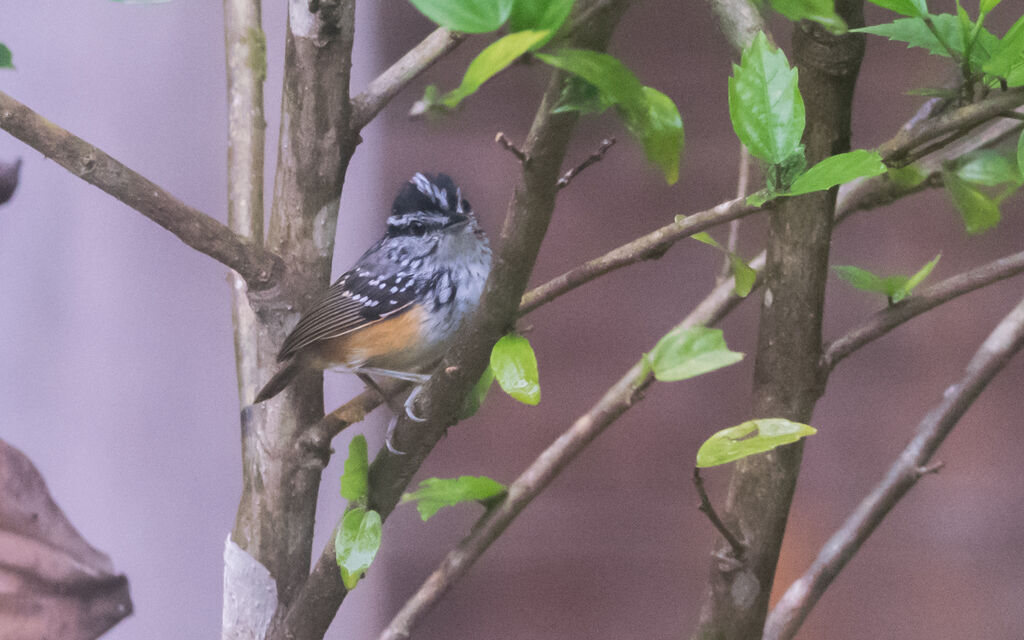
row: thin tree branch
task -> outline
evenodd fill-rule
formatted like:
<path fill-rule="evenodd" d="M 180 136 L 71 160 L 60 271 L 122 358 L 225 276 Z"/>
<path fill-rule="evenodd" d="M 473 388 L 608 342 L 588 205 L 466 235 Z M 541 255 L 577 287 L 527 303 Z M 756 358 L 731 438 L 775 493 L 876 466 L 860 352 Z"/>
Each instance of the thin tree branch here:
<path fill-rule="evenodd" d="M 693 483 L 698 494 L 700 501 L 699 510 L 704 513 L 713 526 L 728 543 L 732 549 L 733 557 L 737 559 L 742 559 L 745 551 L 745 547 L 725 525 L 717 514 L 704 487 L 704 482 L 700 472 L 700 468 L 695 466 L 693 476 Z"/>
<path fill-rule="evenodd" d="M 736 198 L 742 198 L 748 196 L 749 188 L 752 158 L 746 146 L 741 144 L 739 152 Z M 729 224 L 727 240 L 725 246 L 727 253 L 723 258 L 722 268 L 720 272 L 720 278 L 727 278 L 731 271 L 731 261 L 728 254 L 735 254 L 738 249 L 740 226 L 740 219 L 733 219 Z"/>
<path fill-rule="evenodd" d="M 843 359 L 858 349 L 879 338 L 898 326 L 923 313 L 960 296 L 1024 272 L 1024 251 L 997 260 L 956 275 L 917 292 L 899 303 L 889 306 L 878 312 L 864 323 L 828 345 L 821 358 L 822 371 L 828 373 Z"/>
<path fill-rule="evenodd" d="M 258 245 L 263 243 L 264 219 L 264 174 L 265 128 L 263 90 L 266 66 L 266 43 L 261 24 L 260 0 L 224 0 L 224 21 L 228 101 L 227 128 L 228 142 L 228 226 L 239 236 Z M 232 274 L 232 311 L 237 378 L 241 406 L 252 402 L 251 390 L 259 386 L 261 372 L 254 344 L 259 322 L 248 300 L 244 283 L 237 274 Z"/>
<path fill-rule="evenodd" d="M 609 149 L 616 143 L 616 139 L 612 137 L 603 140 L 599 148 L 582 162 L 568 171 L 558 180 L 557 185 L 558 189 L 566 188 L 577 175 L 592 165 L 602 160 Z"/>
<path fill-rule="evenodd" d="M 759 211 L 759 208 L 748 204 L 741 198 L 722 203 L 713 208 L 697 213 L 667 225 L 587 262 L 535 288 L 526 294 L 521 301 L 520 314 L 525 314 L 550 301 L 600 276 L 619 268 L 649 259 L 659 258 L 678 240 L 726 221 L 743 217 Z"/>
<path fill-rule="evenodd" d="M 876 148 L 885 163 L 892 165 L 903 163 L 920 146 L 948 135 L 966 131 L 993 118 L 999 117 L 1003 112 L 1011 111 L 1024 104 L 1024 88 L 1017 88 L 995 93 L 984 100 L 920 121 L 918 125 L 908 129 L 902 129 L 892 138 Z"/>
<path fill-rule="evenodd" d="M 925 416 L 919 424 L 915 435 L 879 483 L 865 498 L 824 546 L 810 568 L 788 588 L 769 616 L 765 626 L 764 640 L 785 640 L 793 637 L 808 614 L 835 577 L 845 566 L 883 519 L 922 476 L 937 469 L 929 461 L 963 415 L 992 379 L 1024 345 L 1024 300 L 1004 318 L 972 357 L 961 380 L 946 390 L 940 403 Z"/>
<path fill-rule="evenodd" d="M 284 264 L 278 256 L 255 243 L 240 237 L 223 224 L 194 208 L 184 204 L 159 186 L 127 167 L 101 150 L 49 121 L 7 94 L 0 91 L 0 127 L 85 181 L 101 189 L 174 234 L 187 245 L 238 272 L 252 290 L 271 288 L 283 274 Z"/>
<path fill-rule="evenodd" d="M 351 125 L 356 132 L 366 126 L 383 109 L 392 98 L 420 74 L 441 58 L 453 50 L 467 37 L 463 34 L 452 32 L 444 28 L 438 28 L 370 83 L 363 92 L 352 98 L 352 110 Z"/>
<path fill-rule="evenodd" d="M 527 162 L 528 158 L 524 151 L 520 149 L 502 132 L 498 132 L 495 137 L 495 142 L 507 151 L 514 155 L 519 162 L 523 163 Z"/>

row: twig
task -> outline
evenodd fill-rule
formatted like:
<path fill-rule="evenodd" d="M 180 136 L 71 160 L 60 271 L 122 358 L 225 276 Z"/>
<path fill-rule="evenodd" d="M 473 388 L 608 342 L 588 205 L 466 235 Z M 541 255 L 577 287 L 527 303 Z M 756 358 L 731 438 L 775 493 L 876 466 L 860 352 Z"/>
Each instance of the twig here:
<path fill-rule="evenodd" d="M 187 245 L 238 272 L 252 290 L 265 289 L 273 285 L 284 272 L 284 264 L 278 256 L 253 242 L 243 239 L 215 219 L 183 203 L 163 189 L 89 143 L 54 124 L 5 93 L 0 92 L 0 127 L 85 181 L 101 189 L 171 232 Z"/>
<path fill-rule="evenodd" d="M 527 163 L 529 157 L 520 149 L 502 132 L 498 132 L 495 137 L 495 142 L 511 153 L 523 164 Z"/>
<path fill-rule="evenodd" d="M 1024 89 L 1017 88 L 994 94 L 986 99 L 922 121 L 916 126 L 909 129 L 901 129 L 893 138 L 879 146 L 877 150 L 886 163 L 896 163 L 907 156 L 915 149 L 922 145 L 961 130 L 968 130 L 1009 110 L 1014 110 L 1024 103 Z"/>
<path fill-rule="evenodd" d="M 577 175 L 590 166 L 602 160 L 607 151 L 616 143 L 616 139 L 613 137 L 604 139 L 599 148 L 576 167 L 566 172 L 557 182 L 557 188 L 560 190 L 567 187 L 570 183 Z"/>
<path fill-rule="evenodd" d="M 699 467 L 694 466 L 693 482 L 701 502 L 699 510 L 706 515 L 710 522 L 726 540 L 732 548 L 734 556 L 737 560 L 742 559 L 745 551 L 745 547 L 725 525 L 721 520 L 712 506 L 703 482 Z"/>
<path fill-rule="evenodd" d="M 467 37 L 463 34 L 452 32 L 444 28 L 438 28 L 430 34 L 369 84 L 364 91 L 352 99 L 352 113 L 350 125 L 355 131 L 362 129 L 383 109 L 392 98 L 420 74 L 441 58 L 456 48 Z"/>
<path fill-rule="evenodd" d="M 886 334 L 894 328 L 925 312 L 965 294 L 1024 272 L 1024 251 L 993 261 L 949 278 L 917 292 L 899 303 L 884 308 L 862 324 L 827 346 L 821 358 L 821 368 L 824 373 L 831 371 L 840 361 L 858 349 Z"/>
<path fill-rule="evenodd" d="M 722 203 L 713 208 L 688 216 L 680 221 L 669 224 L 587 262 L 537 287 L 525 294 L 521 302 L 520 315 L 525 314 L 550 301 L 600 276 L 622 267 L 646 260 L 660 257 L 678 240 L 726 221 L 743 217 L 755 213 L 761 209 L 747 204 L 743 198 Z"/>
<path fill-rule="evenodd" d="M 741 144 L 739 153 L 736 198 L 745 198 L 748 194 L 752 161 L 749 151 L 746 146 Z M 738 248 L 740 225 L 739 219 L 730 220 L 725 248 L 728 253 L 723 257 L 723 261 L 720 278 L 727 278 L 731 271 L 731 262 L 729 254 L 735 254 Z"/>
<path fill-rule="evenodd" d="M 785 640 L 793 637 L 808 614 L 832 581 L 896 504 L 922 476 L 937 469 L 928 462 L 963 415 L 992 379 L 1024 344 L 1024 300 L 1004 318 L 972 357 L 961 380 L 946 391 L 940 403 L 922 419 L 913 438 L 880 481 L 823 547 L 809 569 L 789 587 L 767 619 L 763 639 L 768 640 Z"/>

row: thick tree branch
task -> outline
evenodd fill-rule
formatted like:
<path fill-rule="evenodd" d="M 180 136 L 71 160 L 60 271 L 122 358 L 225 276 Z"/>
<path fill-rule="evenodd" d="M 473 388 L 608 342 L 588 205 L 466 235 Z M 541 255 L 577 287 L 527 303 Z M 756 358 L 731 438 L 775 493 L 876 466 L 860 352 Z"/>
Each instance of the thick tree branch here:
<path fill-rule="evenodd" d="M 211 257 L 239 273 L 251 289 L 260 290 L 274 285 L 283 274 L 283 262 L 273 253 L 253 242 L 240 237 L 218 221 L 178 200 L 162 188 L 124 165 L 101 150 L 49 121 L 5 93 L 0 92 L 0 127 L 85 181 L 101 189 L 174 234 L 187 245 Z"/>
<path fill-rule="evenodd" d="M 351 126 L 356 131 L 360 130 L 370 122 L 387 104 L 396 95 L 411 81 L 445 55 L 452 51 L 466 38 L 465 34 L 456 33 L 443 28 L 438 28 L 370 83 L 364 91 L 352 99 L 352 111 Z"/>
<path fill-rule="evenodd" d="M 238 236 L 262 246 L 264 209 L 263 186 L 265 131 L 263 96 L 266 62 L 265 39 L 261 25 L 260 0 L 224 0 L 224 19 L 227 85 L 228 191 L 228 225 Z M 229 545 L 229 549 L 238 553 L 226 553 L 224 572 L 224 609 L 222 634 L 224 638 L 261 637 L 277 605 L 277 589 L 262 599 L 249 597 L 250 589 L 255 589 L 252 566 L 256 561 L 238 561 L 244 554 L 236 545 Z M 252 401 L 252 391 L 260 384 L 262 378 L 256 346 L 261 322 L 249 303 L 246 283 L 239 275 L 231 273 L 231 286 L 233 332 L 239 400 L 242 407 Z"/>
<path fill-rule="evenodd" d="M 460 331 L 453 348 L 422 392 L 419 413 L 430 417 L 426 423 L 412 424 L 402 417 L 395 434 L 395 446 L 408 454 L 399 456 L 383 450 L 370 468 L 370 506 L 384 518 L 391 512 L 419 466 L 450 424 L 454 423 L 464 397 L 487 365 L 490 348 L 512 323 L 553 210 L 561 164 L 577 117 L 574 113 L 552 114 L 551 109 L 561 92 L 564 76 L 557 72 L 550 82 L 524 146 L 531 160 L 522 167 L 522 178 L 511 203 L 499 241 L 490 276 L 478 311 Z M 322 636 L 346 594 L 336 564 L 333 547 L 329 545 L 296 595 L 293 605 L 272 638 L 317 638 Z M 574 45 L 601 48 L 627 4 L 625 0 L 602 4 L 602 10 L 593 13 L 589 29 L 580 29 Z"/>
<path fill-rule="evenodd" d="M 821 348 L 821 327 L 836 190 L 780 200 L 771 214 L 764 289 L 755 365 L 752 412 L 754 417 L 782 417 L 801 422 L 809 421 L 821 388 L 818 364 Z M 709 583 L 695 637 L 738 640 L 760 637 L 791 501 L 799 470 L 802 450 L 799 443 L 738 461 L 733 468 L 722 520 L 746 544 L 746 553 L 735 564 L 712 560 Z M 816 26 L 803 23 L 793 32 L 794 52 L 807 118 L 804 140 L 809 165 L 849 148 L 850 120 L 853 87 L 863 53 L 864 37 L 852 34 L 837 37 Z M 838 0 L 836 10 L 852 27 L 862 23 L 861 0 Z M 720 542 L 713 553 L 716 558 L 729 557 L 732 549 Z"/>
<path fill-rule="evenodd" d="M 822 356 L 821 363 L 823 374 L 827 374 L 843 359 L 858 349 L 886 334 L 894 328 L 925 312 L 965 294 L 1024 272 L 1024 251 L 996 260 L 949 278 L 917 292 L 903 301 L 881 310 L 864 323 L 828 345 Z"/>
<path fill-rule="evenodd" d="M 789 587 L 768 618 L 763 638 L 767 640 L 785 640 L 793 637 L 810 611 L 833 580 L 871 534 L 882 520 L 921 477 L 932 469 L 929 461 L 963 415 L 992 379 L 1024 345 L 1024 300 L 1004 318 L 972 357 L 961 380 L 944 392 L 941 402 L 919 422 L 915 435 L 876 487 L 865 498 L 824 546 L 810 568 Z"/>
<path fill-rule="evenodd" d="M 349 125 L 350 105 L 349 86 L 354 28 L 354 0 L 289 0 L 281 125 L 273 202 L 266 243 L 287 260 L 287 277 L 272 292 L 250 292 L 249 301 L 260 321 L 257 334 L 247 347 L 255 351 L 263 383 L 278 366 L 275 354 L 298 313 L 328 284 L 340 196 L 348 163 L 358 142 Z M 299 376 L 291 386 L 271 401 L 243 408 L 241 417 L 243 489 L 231 539 L 271 572 L 278 588 L 278 609 L 270 632 L 291 603 L 296 591 L 309 573 L 314 520 L 321 468 L 295 452 L 302 430 L 322 418 L 323 396 L 322 374 L 310 373 Z M 254 386 L 242 390 L 243 397 L 252 397 Z"/>

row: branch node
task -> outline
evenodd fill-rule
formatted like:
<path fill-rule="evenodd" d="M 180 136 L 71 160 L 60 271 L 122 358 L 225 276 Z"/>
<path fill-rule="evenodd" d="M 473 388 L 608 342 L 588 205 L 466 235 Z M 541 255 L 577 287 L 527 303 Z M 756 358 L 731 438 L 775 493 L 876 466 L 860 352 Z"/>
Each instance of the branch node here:
<path fill-rule="evenodd" d="M 603 159 L 608 150 L 616 143 L 616 139 L 612 137 L 603 140 L 599 148 L 589 156 L 579 165 L 565 173 L 557 182 L 557 188 L 560 190 L 568 186 L 573 179 L 580 173 L 587 168 Z"/>
<path fill-rule="evenodd" d="M 926 475 L 935 474 L 939 472 L 945 465 L 945 461 L 936 461 L 936 462 L 922 466 L 918 466 L 915 470 L 919 478 Z"/>
<path fill-rule="evenodd" d="M 520 149 L 502 132 L 498 132 L 495 137 L 495 141 L 505 149 L 514 155 L 522 164 L 526 164 L 529 159 L 526 153 Z"/>

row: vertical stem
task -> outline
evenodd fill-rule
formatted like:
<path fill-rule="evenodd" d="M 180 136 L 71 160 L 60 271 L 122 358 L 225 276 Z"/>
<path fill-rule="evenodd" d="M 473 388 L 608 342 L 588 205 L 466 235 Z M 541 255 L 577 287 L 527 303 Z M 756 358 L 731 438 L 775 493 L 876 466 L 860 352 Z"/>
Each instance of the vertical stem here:
<path fill-rule="evenodd" d="M 265 131 L 263 86 L 266 74 L 266 50 L 265 37 L 261 27 L 261 0 L 224 0 L 224 7 L 228 100 L 228 223 L 230 228 L 240 235 L 261 245 L 263 240 L 264 209 L 263 186 Z M 255 351 L 250 348 L 257 330 L 258 323 L 246 296 L 245 283 L 237 273 L 231 271 L 233 325 L 239 396 L 242 405 L 249 404 L 260 381 Z"/>
<path fill-rule="evenodd" d="M 328 284 L 339 202 L 348 162 L 356 146 L 350 126 L 349 81 L 354 23 L 354 0 L 321 0 L 312 14 L 307 0 L 289 0 L 281 126 L 273 204 L 266 245 L 285 260 L 286 274 L 277 288 L 263 292 L 249 292 L 248 299 L 259 325 L 244 347 L 254 353 L 256 380 L 243 379 L 243 398 L 251 398 L 256 385 L 266 381 L 277 367 L 276 354 L 288 327 L 312 298 Z M 296 453 L 295 442 L 303 426 L 312 424 L 323 415 L 322 377 L 319 373 L 301 376 L 276 398 L 256 406 L 246 406 L 242 412 L 243 490 L 231 539 L 269 570 L 276 582 L 280 606 L 287 606 L 309 570 L 316 501 L 321 469 Z"/>
<path fill-rule="evenodd" d="M 782 417 L 807 423 L 825 384 L 817 367 L 822 347 L 821 328 L 830 238 L 836 190 L 783 200 L 771 216 L 765 282 L 754 377 L 754 417 Z M 800 466 L 802 447 L 797 444 L 739 461 L 734 467 L 723 517 L 727 526 L 740 535 L 748 550 L 741 562 L 715 562 L 696 637 L 744 640 L 761 636 L 786 521 Z M 801 23 L 794 33 L 794 51 L 808 119 L 804 137 L 809 165 L 849 148 L 851 106 L 854 86 L 864 46 L 863 35 L 834 36 L 811 24 Z M 862 0 L 839 0 L 836 11 L 852 26 L 862 24 Z M 721 544 L 714 555 L 728 558 L 731 549 Z"/>

